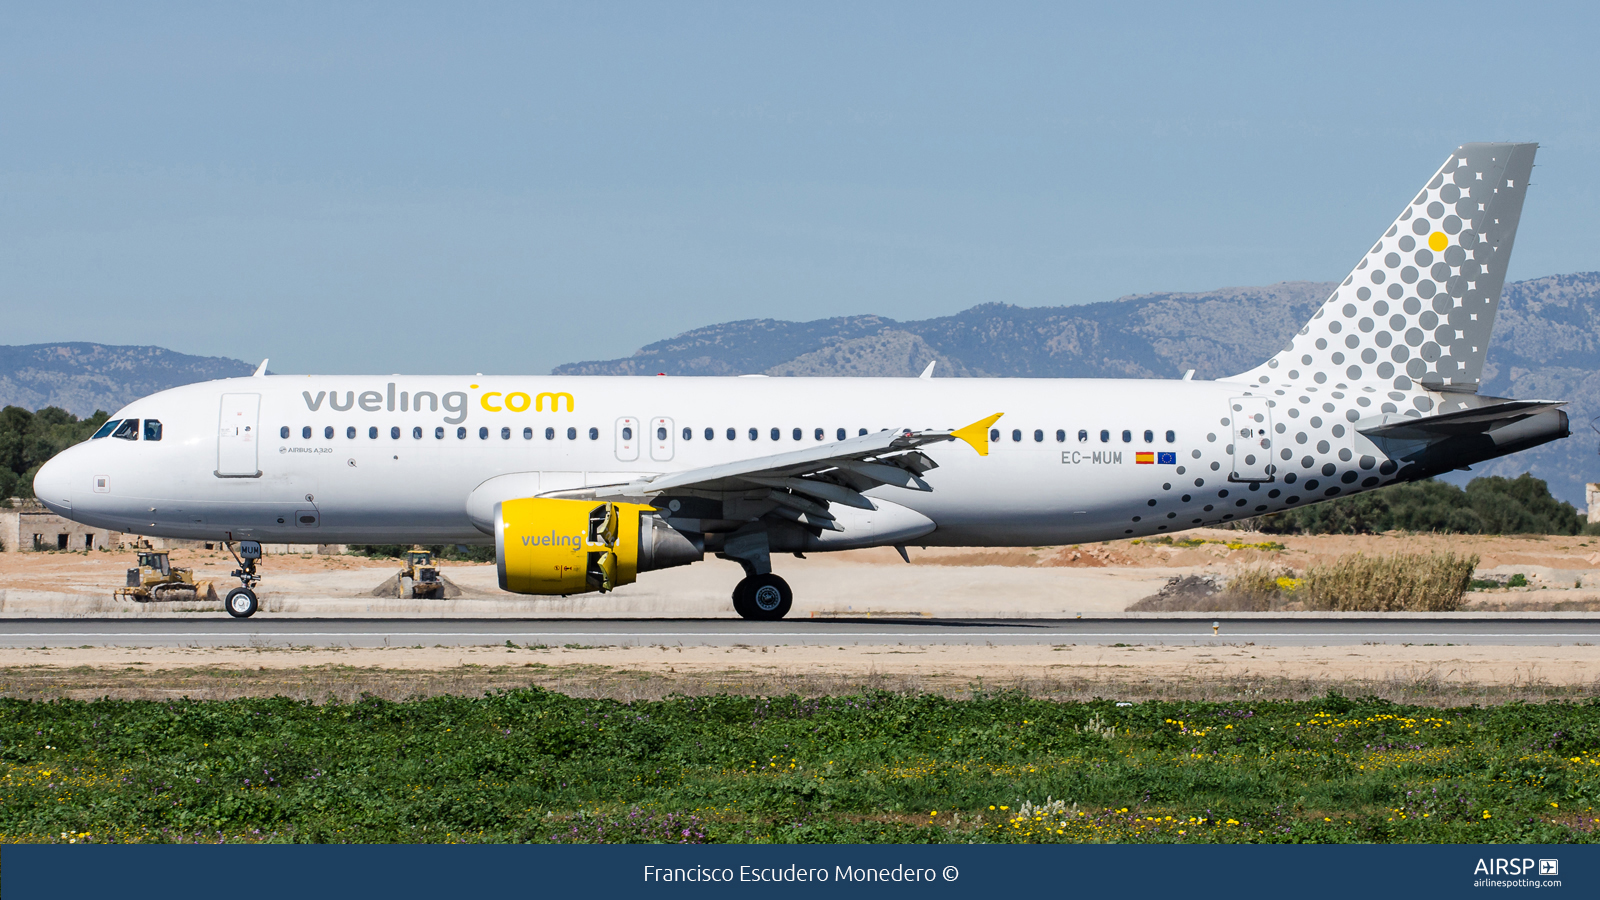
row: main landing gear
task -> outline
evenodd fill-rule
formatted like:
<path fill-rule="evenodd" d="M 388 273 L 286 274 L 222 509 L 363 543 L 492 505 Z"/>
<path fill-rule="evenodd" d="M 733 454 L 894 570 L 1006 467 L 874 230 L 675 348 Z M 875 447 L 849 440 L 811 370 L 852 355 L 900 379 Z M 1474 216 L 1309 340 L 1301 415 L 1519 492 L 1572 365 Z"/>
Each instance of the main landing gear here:
<path fill-rule="evenodd" d="M 793 598 L 792 590 L 785 580 L 773 573 L 765 573 L 746 577 L 736 584 L 733 594 L 733 603 L 736 611 L 744 619 L 768 621 L 780 620 L 790 611 Z"/>
<path fill-rule="evenodd" d="M 248 618 L 258 610 L 258 599 L 252 588 L 259 582 L 260 578 L 256 571 L 256 564 L 263 554 L 258 541 L 241 541 L 238 552 L 234 551 L 233 542 L 229 540 L 224 543 L 240 566 L 230 574 L 240 579 L 241 585 L 229 591 L 224 600 L 224 606 L 229 615 L 236 618 Z"/>

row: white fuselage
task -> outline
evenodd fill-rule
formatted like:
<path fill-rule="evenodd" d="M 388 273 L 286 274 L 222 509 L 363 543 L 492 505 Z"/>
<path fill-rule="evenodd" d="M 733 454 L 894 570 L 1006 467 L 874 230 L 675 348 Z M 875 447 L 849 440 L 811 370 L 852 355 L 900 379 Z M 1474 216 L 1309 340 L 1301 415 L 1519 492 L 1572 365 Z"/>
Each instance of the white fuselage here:
<path fill-rule="evenodd" d="M 466 500 L 478 486 L 496 476 L 526 472 L 528 493 L 567 490 L 761 456 L 882 429 L 951 429 L 1001 411 L 987 458 L 960 442 L 933 444 L 924 450 L 939 466 L 927 475 L 930 493 L 880 486 L 869 495 L 914 510 L 937 526 L 913 542 L 928 545 L 1024 545 L 1102 540 L 1175 531 L 1320 500 L 1350 472 L 1375 485 L 1370 446 L 1334 416 L 1291 445 L 1301 421 L 1272 435 L 1270 414 L 1256 435 L 1294 447 L 1295 460 L 1270 482 L 1231 482 L 1230 400 L 1256 386 L 1225 382 L 1130 380 L 840 378 L 264 376 L 201 383 L 160 392 L 116 412 L 117 419 L 160 420 L 160 441 L 99 438 L 68 449 L 40 471 L 35 492 L 47 505 L 80 522 L 123 531 L 176 538 L 307 543 L 483 543 L 492 539 L 467 516 Z M 259 396 L 259 411 L 248 425 L 249 406 L 225 395 Z M 1355 478 L 1345 477 L 1337 493 L 1361 490 Z"/>

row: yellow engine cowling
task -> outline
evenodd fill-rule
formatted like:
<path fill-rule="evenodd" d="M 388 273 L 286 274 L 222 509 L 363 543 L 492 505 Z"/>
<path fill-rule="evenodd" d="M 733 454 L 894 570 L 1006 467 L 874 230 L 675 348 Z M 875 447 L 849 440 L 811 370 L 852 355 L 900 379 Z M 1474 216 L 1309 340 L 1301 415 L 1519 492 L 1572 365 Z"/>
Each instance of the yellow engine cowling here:
<path fill-rule="evenodd" d="M 526 594 L 561 595 L 610 590 L 637 580 L 642 513 L 653 510 L 649 506 L 588 500 L 528 498 L 500 502 L 496 509 L 496 544 L 500 588 L 507 591 Z"/>

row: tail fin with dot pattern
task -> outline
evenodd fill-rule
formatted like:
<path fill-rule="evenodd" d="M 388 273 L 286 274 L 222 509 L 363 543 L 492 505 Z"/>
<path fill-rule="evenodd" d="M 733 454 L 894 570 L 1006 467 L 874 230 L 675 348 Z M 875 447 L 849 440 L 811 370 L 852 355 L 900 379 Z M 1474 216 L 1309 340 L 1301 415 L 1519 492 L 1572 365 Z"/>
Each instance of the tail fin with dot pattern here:
<path fill-rule="evenodd" d="M 1468 143 L 1457 148 L 1284 350 L 1256 369 L 1224 380 L 1260 384 L 1359 384 L 1387 391 L 1475 393 L 1480 385 L 1485 357 L 1537 146 L 1533 143 Z"/>

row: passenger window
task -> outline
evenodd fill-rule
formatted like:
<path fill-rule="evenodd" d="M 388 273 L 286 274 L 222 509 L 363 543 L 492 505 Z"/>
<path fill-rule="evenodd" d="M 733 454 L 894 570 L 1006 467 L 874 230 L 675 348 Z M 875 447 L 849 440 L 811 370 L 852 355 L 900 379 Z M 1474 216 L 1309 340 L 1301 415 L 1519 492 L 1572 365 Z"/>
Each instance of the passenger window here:
<path fill-rule="evenodd" d="M 480 440 L 487 440 L 489 436 L 489 429 L 486 427 L 480 427 L 478 433 Z"/>
<path fill-rule="evenodd" d="M 1022 439 L 1022 431 L 1019 429 L 1014 429 L 1012 433 L 1012 440 L 1015 442 L 1020 442 Z"/>
<path fill-rule="evenodd" d="M 794 428 L 792 431 L 792 436 L 793 440 L 798 441 L 802 439 L 802 429 L 798 428 Z"/>
<path fill-rule="evenodd" d="M 589 440 L 598 440 L 599 436 L 599 431 L 597 427 L 590 427 L 588 431 Z"/>
<path fill-rule="evenodd" d="M 824 429 L 820 428 L 816 428 L 814 431 L 814 440 L 820 441 L 824 439 Z"/>
<path fill-rule="evenodd" d="M 147 441 L 160 441 L 162 438 L 162 425 L 160 421 L 153 419 L 144 419 L 143 439 Z"/>
<path fill-rule="evenodd" d="M 844 428 L 838 428 L 836 432 L 836 440 L 841 441 L 846 440 L 847 433 Z"/>
<path fill-rule="evenodd" d="M 1154 443 L 1154 434 L 1152 430 L 1145 430 L 1143 433 L 1143 439 L 1145 443 Z"/>
<path fill-rule="evenodd" d="M 280 429 L 280 439 L 288 439 L 290 432 L 290 428 L 287 426 L 282 426 Z"/>
<path fill-rule="evenodd" d="M 436 439 L 442 440 L 445 436 L 445 430 L 443 426 L 437 426 L 434 435 Z"/>
<path fill-rule="evenodd" d="M 1121 437 L 1123 443 L 1131 443 L 1133 438 L 1131 430 L 1122 430 Z"/>
<path fill-rule="evenodd" d="M 771 428 L 770 434 L 771 440 L 776 441 L 781 439 L 780 428 L 773 427 L 775 428 Z"/>
<path fill-rule="evenodd" d="M 377 439 L 379 430 L 377 426 L 370 426 L 368 430 L 369 439 Z"/>
<path fill-rule="evenodd" d="M 332 440 L 335 435 L 335 430 L 333 426 L 325 426 L 324 431 L 324 439 Z"/>
<path fill-rule="evenodd" d="M 1034 438 L 1035 442 L 1044 442 L 1044 431 L 1035 429 L 1034 434 Z"/>
<path fill-rule="evenodd" d="M 355 426 L 348 426 L 346 430 L 346 435 L 347 439 L 355 439 L 357 435 L 357 430 Z"/>
<path fill-rule="evenodd" d="M 554 440 L 555 436 L 555 431 L 553 427 L 546 427 L 544 436 L 546 440 Z M 627 439 L 628 435 L 625 433 L 623 438 Z"/>
<path fill-rule="evenodd" d="M 753 441 L 758 440 L 758 431 L 754 428 L 750 428 L 748 431 L 748 438 Z"/>
<path fill-rule="evenodd" d="M 622 428 L 621 436 L 624 441 L 629 441 L 633 439 L 633 431 L 631 427 L 626 426 Z"/>
<path fill-rule="evenodd" d="M 311 426 L 304 426 L 302 429 L 302 439 L 310 439 L 312 435 L 312 430 Z"/>
<path fill-rule="evenodd" d="M 998 429 L 990 429 L 989 440 L 992 442 L 1000 440 L 1000 433 Z"/>
<path fill-rule="evenodd" d="M 530 427 L 524 427 L 522 435 L 525 440 L 530 440 L 534 438 L 533 429 Z"/>
<path fill-rule="evenodd" d="M 419 426 L 414 426 L 412 430 L 413 438 L 416 439 L 422 439 L 423 435 L 423 429 Z"/>
<path fill-rule="evenodd" d="M 1065 442 L 1066 438 L 1066 434 L 1065 430 L 1058 429 L 1056 432 L 1056 440 L 1058 443 Z"/>
<path fill-rule="evenodd" d="M 1078 440 L 1080 443 L 1088 441 L 1089 437 L 1088 431 L 1081 428 L 1078 432 Z"/>
<path fill-rule="evenodd" d="M 1175 433 L 1172 429 L 1165 432 L 1165 439 L 1167 443 L 1175 443 L 1176 439 Z"/>
<path fill-rule="evenodd" d="M 577 440 L 577 429 L 574 427 L 568 427 L 566 434 L 568 440 Z"/>
<path fill-rule="evenodd" d="M 715 430 L 709 427 L 704 429 L 704 435 L 705 439 L 709 441 L 714 439 L 715 434 Z"/>
<path fill-rule="evenodd" d="M 727 440 L 731 441 L 736 440 L 736 429 L 731 427 L 726 429 L 726 436 Z"/>
<path fill-rule="evenodd" d="M 106 422 L 91 436 L 91 440 L 103 438 L 111 434 L 122 421 L 118 419 L 114 419 Z"/>
<path fill-rule="evenodd" d="M 511 431 L 510 427 L 501 427 L 501 438 L 504 440 L 509 440 L 511 437 Z"/>
<path fill-rule="evenodd" d="M 659 441 L 665 441 L 667 438 L 667 431 L 665 427 L 658 427 L 656 430 L 656 439 Z"/>
<path fill-rule="evenodd" d="M 1111 433 L 1107 430 L 1102 429 L 1100 432 L 1100 441 L 1103 443 L 1109 443 L 1111 439 Z"/>
<path fill-rule="evenodd" d="M 682 430 L 682 438 L 686 441 L 692 440 L 693 432 L 692 428 L 686 426 Z"/>
<path fill-rule="evenodd" d="M 391 426 L 390 433 L 391 439 L 399 439 L 401 435 L 400 428 L 397 426 Z"/>
<path fill-rule="evenodd" d="M 467 435 L 467 429 L 463 426 L 457 428 L 456 433 L 457 439 L 465 439 Z"/>
<path fill-rule="evenodd" d="M 857 436 L 864 436 L 868 434 L 868 430 L 864 428 L 860 428 Z"/>

